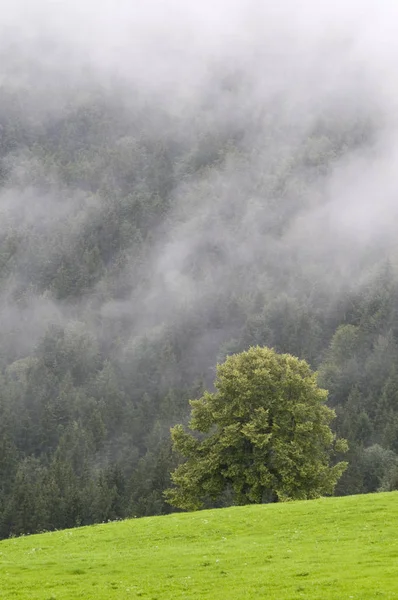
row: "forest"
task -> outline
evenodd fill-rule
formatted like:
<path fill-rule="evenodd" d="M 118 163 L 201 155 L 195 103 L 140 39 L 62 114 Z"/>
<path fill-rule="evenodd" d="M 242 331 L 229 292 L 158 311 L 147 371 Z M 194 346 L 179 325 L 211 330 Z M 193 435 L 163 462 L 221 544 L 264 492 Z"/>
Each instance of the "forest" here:
<path fill-rule="evenodd" d="M 197 79 L 170 91 L 162 80 L 156 89 L 112 70 L 100 76 L 91 64 L 72 68 L 62 51 L 45 61 L 51 48 L 34 40 L 22 47 L 3 40 L 0 49 L 3 68 L 0 90 L 0 538 L 132 517 L 166 514 L 172 510 L 163 495 L 179 459 L 172 450 L 170 428 L 189 419 L 189 401 L 212 387 L 216 365 L 228 356 L 259 344 L 306 360 L 318 373 L 319 384 L 329 391 L 328 405 L 337 412 L 331 428 L 349 442 L 348 467 L 335 489 L 337 496 L 398 489 L 398 283 L 394 181 L 394 139 L 389 126 L 387 101 L 359 59 L 328 85 L 330 72 L 301 60 L 298 78 L 282 70 L 290 84 L 281 83 L 271 60 L 265 60 L 260 76 L 252 53 L 237 60 L 215 59 Z M 344 63 L 348 45 L 339 41 L 323 50 L 339 65 Z"/>

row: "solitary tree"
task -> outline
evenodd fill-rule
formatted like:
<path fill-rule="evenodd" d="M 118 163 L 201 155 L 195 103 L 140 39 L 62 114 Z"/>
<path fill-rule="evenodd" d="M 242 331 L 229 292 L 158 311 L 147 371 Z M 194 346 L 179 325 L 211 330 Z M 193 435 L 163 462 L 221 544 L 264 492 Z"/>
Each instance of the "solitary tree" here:
<path fill-rule="evenodd" d="M 242 353 L 229 356 L 223 364 L 217 366 L 216 393 L 205 392 L 200 399 L 190 401 L 192 409 L 188 433 L 181 424 L 173 427 L 171 431 L 174 449 L 186 459 L 171 475 L 175 486 L 165 492 L 167 501 L 177 507 L 190 510 L 202 508 L 207 502 L 217 500 L 226 492 L 232 493 L 234 504 L 260 503 L 292 499 L 309 499 L 332 493 L 337 482 L 348 464 L 342 461 L 330 467 L 331 456 L 348 448 L 344 439 L 337 440 L 328 425 L 336 414 L 324 404 L 328 393 L 317 386 L 316 377 L 306 362 L 287 354 L 278 354 L 270 348 L 254 347 Z"/>

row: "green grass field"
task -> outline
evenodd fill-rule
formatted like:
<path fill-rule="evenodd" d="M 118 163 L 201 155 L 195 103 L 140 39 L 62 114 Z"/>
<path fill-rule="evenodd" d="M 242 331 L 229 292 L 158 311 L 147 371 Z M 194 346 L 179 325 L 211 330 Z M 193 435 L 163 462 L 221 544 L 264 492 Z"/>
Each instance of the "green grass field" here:
<path fill-rule="evenodd" d="M 325 600 L 398 598 L 398 492 L 282 504 L 241 507 L 133 520 L 13 539 L 0 542 L 0 598 L 53 600 L 82 598 L 87 599 L 205 600 L 273 599 L 278 600 L 310 599 Z"/>

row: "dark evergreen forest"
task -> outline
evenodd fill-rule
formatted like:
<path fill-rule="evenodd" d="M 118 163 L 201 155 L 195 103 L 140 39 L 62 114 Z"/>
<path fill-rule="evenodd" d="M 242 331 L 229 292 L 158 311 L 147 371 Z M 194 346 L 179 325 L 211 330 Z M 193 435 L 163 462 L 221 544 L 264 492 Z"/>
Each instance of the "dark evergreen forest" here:
<path fill-rule="evenodd" d="M 201 79 L 200 88 L 179 96 L 147 90 L 115 73 L 102 78 L 87 70 L 69 79 L 52 64 L 2 44 L 4 71 L 0 84 L 0 532 L 1 538 L 134 516 L 165 514 L 173 509 L 162 498 L 178 459 L 171 451 L 170 427 L 189 418 L 189 399 L 197 397 L 214 381 L 215 365 L 229 355 L 259 344 L 306 359 L 319 373 L 319 383 L 329 391 L 328 404 L 336 410 L 335 431 L 349 441 L 348 468 L 336 488 L 339 495 L 398 489 L 398 281 L 393 184 L 385 161 L 390 151 L 386 137 L 386 121 L 377 92 L 362 75 L 317 93 L 310 82 L 265 88 L 263 83 L 276 76 L 268 63 L 259 82 L 245 62 L 214 61 Z M 322 74 L 323 86 L 331 73 Z"/>

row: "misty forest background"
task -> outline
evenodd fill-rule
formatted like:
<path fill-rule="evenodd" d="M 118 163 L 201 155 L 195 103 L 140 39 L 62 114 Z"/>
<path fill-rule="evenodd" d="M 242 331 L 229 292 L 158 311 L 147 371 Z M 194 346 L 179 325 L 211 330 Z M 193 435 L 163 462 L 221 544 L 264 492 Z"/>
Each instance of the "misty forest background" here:
<path fill-rule="evenodd" d="M 3 70 L 0 94 L 0 537 L 135 516 L 170 513 L 162 494 L 179 459 L 171 451 L 169 427 L 189 419 L 189 400 L 213 385 L 216 362 L 253 345 L 266 345 L 307 360 L 319 373 L 320 384 L 330 390 L 328 404 L 336 409 L 335 432 L 349 440 L 349 466 L 335 490 L 338 496 L 398 488 L 398 253 L 391 214 L 381 224 L 373 207 L 392 191 L 376 183 L 369 166 L 382 159 L 386 122 L 372 90 L 366 103 L 366 83 L 358 78 L 341 88 L 327 89 L 310 102 L 311 82 L 289 95 L 276 85 L 266 92 L 243 64 L 214 61 L 201 79 L 200 88 L 179 96 L 134 85 L 115 74 L 101 80 L 88 69 L 73 79 L 56 70 L 57 61 L 35 61 L 31 53 L 18 54 L 11 44 L 2 49 Z M 53 50 L 40 48 L 47 57 Z"/>

